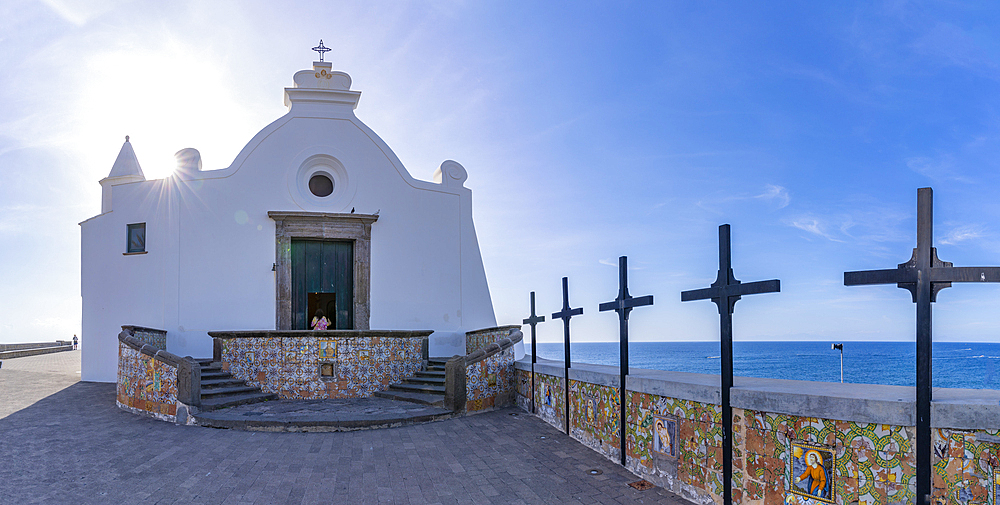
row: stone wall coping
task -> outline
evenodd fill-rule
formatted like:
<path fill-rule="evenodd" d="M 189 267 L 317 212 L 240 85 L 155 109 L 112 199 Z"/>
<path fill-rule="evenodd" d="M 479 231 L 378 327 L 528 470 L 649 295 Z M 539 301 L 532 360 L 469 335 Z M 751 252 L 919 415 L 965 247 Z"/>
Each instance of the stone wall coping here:
<path fill-rule="evenodd" d="M 419 338 L 426 337 L 432 334 L 435 330 L 247 330 L 243 331 L 209 331 L 208 335 L 215 338 L 227 339 L 236 338 L 293 338 L 312 337 L 317 339 L 366 338 Z"/>
<path fill-rule="evenodd" d="M 145 344 L 129 334 L 127 330 L 123 330 L 118 336 L 119 341 L 131 348 L 154 359 L 176 368 L 184 358 L 178 356 L 148 344 Z"/>
<path fill-rule="evenodd" d="M 155 332 L 163 334 L 167 334 L 167 330 L 164 330 L 146 327 L 134 325 L 122 325 L 121 328 L 126 331 L 132 330 L 135 331 L 140 331 Z"/>
<path fill-rule="evenodd" d="M 466 335 L 473 335 L 495 331 L 500 330 L 506 330 L 509 332 L 512 330 L 517 330 L 521 329 L 522 325 L 504 325 L 500 326 L 480 329 L 466 332 Z"/>
<path fill-rule="evenodd" d="M 268 211 L 268 216 L 274 220 L 282 220 L 291 218 L 302 221 L 311 220 L 320 221 L 324 221 L 333 219 L 338 220 L 356 220 L 369 225 L 377 221 L 380 216 L 372 214 L 348 213 L 333 213 L 313 212 L 291 211 Z"/>
<path fill-rule="evenodd" d="M 733 407 L 783 414 L 848 421 L 906 426 L 915 426 L 915 387 L 902 386 L 838 383 L 740 377 L 735 377 L 730 399 Z M 970 429 L 993 429 L 1000 424 L 1000 390 L 933 388 L 931 426 L 937 428 Z M 719 405 L 721 401 L 720 376 L 714 375 L 630 368 L 627 380 L 627 390 Z M 613 387 L 618 385 L 618 367 L 578 363 L 573 363 L 569 371 L 570 379 Z M 539 358 L 534 366 L 537 373 L 563 378 L 563 362 Z M 514 363 L 517 369 L 531 371 L 530 355 Z"/>
<path fill-rule="evenodd" d="M 472 365 L 510 348 L 516 343 L 523 340 L 523 334 L 516 325 L 508 336 L 500 340 L 470 354 L 465 357 L 466 366 Z"/>

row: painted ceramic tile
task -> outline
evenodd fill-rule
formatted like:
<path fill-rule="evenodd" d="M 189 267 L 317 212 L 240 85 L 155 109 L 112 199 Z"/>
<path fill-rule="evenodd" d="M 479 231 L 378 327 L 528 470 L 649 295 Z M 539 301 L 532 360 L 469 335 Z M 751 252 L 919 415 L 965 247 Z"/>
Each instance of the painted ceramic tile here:
<path fill-rule="evenodd" d="M 475 333 L 476 334 L 466 334 L 466 355 L 484 348 L 505 338 L 509 335 L 510 329 L 501 329 L 499 328 L 492 331 Z"/>
<path fill-rule="evenodd" d="M 265 392 L 274 392 L 285 398 L 335 398 L 366 397 L 414 374 L 421 368 L 421 349 L 419 339 L 354 338 L 322 341 L 307 337 L 261 338 L 228 339 L 223 342 L 223 367 L 235 377 L 262 388 Z M 320 379 L 319 359 L 333 363 L 336 380 L 331 383 Z"/>
<path fill-rule="evenodd" d="M 119 364 L 117 391 L 117 402 L 123 405 L 157 414 L 174 415 L 177 401 L 177 377 L 176 368 L 154 359 L 135 350 L 123 343 L 119 343 Z"/>
<path fill-rule="evenodd" d="M 652 451 L 656 452 L 665 456 L 676 457 L 676 421 L 675 419 L 658 416 L 654 416 L 654 426 L 652 438 Z"/>
<path fill-rule="evenodd" d="M 334 340 L 319 340 L 319 358 L 324 359 L 331 360 L 336 359 L 337 355 L 337 342 Z"/>
<path fill-rule="evenodd" d="M 828 503 L 834 503 L 833 495 L 835 475 L 834 471 L 835 461 L 834 452 L 829 448 L 795 442 L 791 444 L 791 475 L 789 492 Z"/>
<path fill-rule="evenodd" d="M 537 415 L 547 422 L 560 429 L 563 429 L 564 405 L 564 390 L 562 378 L 543 374 L 536 374 L 536 403 Z"/>

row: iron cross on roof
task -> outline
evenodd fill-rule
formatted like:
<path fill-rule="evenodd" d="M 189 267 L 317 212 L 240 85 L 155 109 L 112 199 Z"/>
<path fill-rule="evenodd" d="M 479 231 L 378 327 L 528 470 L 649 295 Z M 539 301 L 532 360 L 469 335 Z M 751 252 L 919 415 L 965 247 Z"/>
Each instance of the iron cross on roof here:
<path fill-rule="evenodd" d="M 775 280 L 743 283 L 735 278 L 731 265 L 730 224 L 719 225 L 719 269 L 716 281 L 708 288 L 681 292 L 681 302 L 705 299 L 711 299 L 718 307 L 720 315 L 720 339 L 722 375 L 721 380 L 721 401 L 723 428 L 723 483 L 730 483 L 732 478 L 732 412 L 730 402 L 730 393 L 733 383 L 732 322 L 732 315 L 735 303 L 744 295 L 776 292 L 780 292 L 780 280 Z M 732 505 L 731 486 L 724 485 L 724 504 Z"/>
<path fill-rule="evenodd" d="M 931 306 L 940 290 L 951 286 L 951 282 L 1000 282 L 1000 267 L 953 267 L 952 263 L 938 260 L 936 248 L 932 247 L 933 209 L 933 188 L 919 188 L 918 195 L 917 247 L 913 251 L 910 260 L 894 269 L 844 272 L 844 286 L 872 284 L 897 284 L 898 288 L 908 289 L 916 306 L 916 398 L 917 504 L 928 505 L 931 501 L 931 434 L 930 415 L 932 396 L 932 345 Z"/>
<path fill-rule="evenodd" d="M 324 62 L 324 53 L 332 50 L 332 49 L 325 47 L 321 38 L 318 46 L 312 48 L 311 50 L 318 52 L 320 57 L 320 62 Z"/>
<path fill-rule="evenodd" d="M 535 302 L 535 291 L 530 292 L 530 309 L 531 313 L 530 317 L 523 320 L 523 324 L 528 324 L 531 328 L 531 361 L 532 365 L 531 382 L 531 412 L 535 414 L 535 402 L 534 365 L 537 361 L 536 342 L 536 325 L 541 322 L 545 322 L 545 317 L 536 315 Z"/>
<path fill-rule="evenodd" d="M 584 308 L 570 308 L 568 290 L 568 277 L 562 277 L 563 306 L 562 310 L 551 315 L 552 319 L 562 319 L 564 323 L 564 374 L 565 396 L 565 423 L 566 433 L 570 435 L 570 421 L 569 416 L 570 408 L 568 371 L 570 367 L 570 318 L 577 315 L 582 315 Z"/>
<path fill-rule="evenodd" d="M 628 359 L 628 320 L 629 314 L 633 308 L 653 304 L 653 295 L 634 298 L 628 293 L 627 270 L 627 257 L 622 255 L 619 259 L 619 293 L 616 300 L 599 304 L 599 311 L 606 311 L 613 310 L 618 312 L 620 323 L 620 383 L 619 387 L 620 403 L 620 420 L 626 419 L 626 377 L 629 368 Z M 621 448 L 621 465 L 626 466 L 626 440 L 625 425 L 627 424 L 623 421 L 619 423 Z"/>

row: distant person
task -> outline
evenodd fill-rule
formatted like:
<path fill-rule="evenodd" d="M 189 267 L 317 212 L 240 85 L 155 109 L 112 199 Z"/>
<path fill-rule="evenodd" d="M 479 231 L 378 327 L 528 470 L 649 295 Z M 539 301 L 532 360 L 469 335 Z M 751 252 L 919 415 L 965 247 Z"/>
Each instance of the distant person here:
<path fill-rule="evenodd" d="M 330 321 L 326 318 L 324 313 L 322 309 L 317 309 L 314 317 L 311 323 L 311 330 L 327 330 L 328 326 L 330 325 Z"/>
<path fill-rule="evenodd" d="M 73 350 L 77 350 L 78 348 L 78 339 L 77 335 L 74 335 L 73 338 L 72 343 L 73 341 Z"/>

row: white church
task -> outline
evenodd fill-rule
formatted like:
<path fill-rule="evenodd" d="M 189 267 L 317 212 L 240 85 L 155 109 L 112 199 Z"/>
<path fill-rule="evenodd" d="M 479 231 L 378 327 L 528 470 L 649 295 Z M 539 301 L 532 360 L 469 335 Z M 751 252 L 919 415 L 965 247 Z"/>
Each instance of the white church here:
<path fill-rule="evenodd" d="M 361 93 L 351 89 L 351 77 L 322 61 L 294 74 L 294 86 L 283 90 L 287 113 L 257 133 L 225 170 L 203 170 L 197 149 L 178 151 L 178 168 L 169 178 L 146 180 L 128 137 L 102 186 L 101 214 L 82 222 L 82 380 L 110 382 L 116 381 L 119 333 L 123 324 L 166 330 L 166 350 L 179 356 L 212 357 L 210 330 L 307 330 L 317 308 L 325 311 L 333 329 L 387 329 L 434 330 L 429 343 L 431 356 L 465 354 L 465 332 L 497 325 L 472 217 L 472 197 L 464 167 L 453 161 L 444 161 L 430 182 L 414 179 L 386 143 L 354 115 Z"/>

